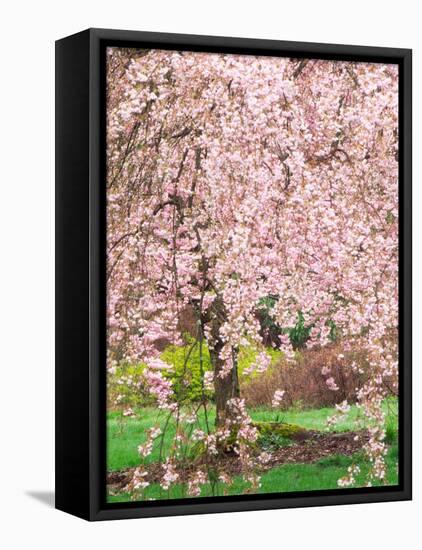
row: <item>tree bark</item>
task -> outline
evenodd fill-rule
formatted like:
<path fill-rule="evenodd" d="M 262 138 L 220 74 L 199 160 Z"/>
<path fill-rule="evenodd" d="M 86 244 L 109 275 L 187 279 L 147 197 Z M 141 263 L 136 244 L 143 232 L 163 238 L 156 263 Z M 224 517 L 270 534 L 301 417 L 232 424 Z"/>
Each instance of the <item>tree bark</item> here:
<path fill-rule="evenodd" d="M 220 329 L 225 319 L 225 315 L 224 306 L 221 299 L 216 298 L 213 309 L 214 315 L 211 324 L 212 345 L 210 347 L 210 356 L 214 371 L 214 381 L 216 408 L 216 427 L 224 426 L 230 413 L 228 405 L 228 401 L 233 398 L 238 398 L 240 394 L 237 363 L 237 352 L 233 349 L 233 368 L 223 377 L 219 376 L 224 366 L 224 362 L 220 359 L 220 353 L 223 348 L 224 344 L 220 336 Z"/>
<path fill-rule="evenodd" d="M 223 367 L 223 363 L 219 357 L 217 348 L 210 352 L 211 359 L 214 369 L 214 380 L 216 409 L 216 427 L 224 426 L 229 415 L 228 400 L 239 397 L 240 393 L 237 365 L 237 361 L 235 361 L 230 372 L 223 377 L 219 376 L 219 374 Z"/>

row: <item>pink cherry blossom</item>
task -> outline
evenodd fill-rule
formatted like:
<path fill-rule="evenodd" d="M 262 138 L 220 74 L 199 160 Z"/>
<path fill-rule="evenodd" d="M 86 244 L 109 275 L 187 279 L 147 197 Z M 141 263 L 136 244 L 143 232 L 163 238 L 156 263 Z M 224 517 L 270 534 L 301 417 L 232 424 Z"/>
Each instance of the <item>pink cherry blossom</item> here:
<path fill-rule="evenodd" d="M 160 343 L 183 345 L 180 317 L 188 310 L 194 317 L 196 343 L 210 351 L 213 373 L 201 373 L 203 390 L 231 388 L 227 398 L 217 400 L 217 431 L 238 430 L 235 446 L 246 478 L 256 489 L 260 484 L 251 447 L 258 436 L 236 386 L 239 348 L 246 345 L 258 351 L 252 371 L 262 374 L 270 365 L 257 315 L 260 301 L 269 296 L 277 297 L 270 313 L 279 327 L 294 327 L 299 310 L 311 328 L 308 349 L 330 345 L 330 324 L 334 323 L 345 349 L 338 357 L 342 365 L 348 362 L 348 349 L 361 349 L 367 364 L 366 382 L 357 390 L 357 402 L 372 427 L 365 449 L 373 465 L 370 476 L 385 480 L 384 414 L 382 407 L 387 377 L 392 391 L 398 391 L 398 66 L 389 64 L 169 51 L 108 48 L 107 65 L 107 372 L 124 363 L 147 365 L 142 377 L 159 409 L 172 418 L 177 427 L 170 457 L 164 464 L 162 487 L 167 488 L 178 480 L 173 459 L 180 450 L 184 419 L 194 426 L 199 412 L 183 410 L 168 375 L 172 368 L 160 358 Z M 282 333 L 277 346 L 293 369 L 298 357 L 287 334 Z M 200 441 L 209 443 L 209 461 L 213 460 L 212 428 L 208 427 Z M 191 480 L 191 491 L 197 495 L 202 478 L 199 470 Z M 326 380 L 327 387 L 336 393 L 339 389 L 333 373 Z M 152 437 L 140 447 L 141 456 L 151 453 Z M 356 470 L 352 470 L 340 485 L 352 485 Z M 323 376 L 331 374 L 330 367 L 323 367 Z"/>

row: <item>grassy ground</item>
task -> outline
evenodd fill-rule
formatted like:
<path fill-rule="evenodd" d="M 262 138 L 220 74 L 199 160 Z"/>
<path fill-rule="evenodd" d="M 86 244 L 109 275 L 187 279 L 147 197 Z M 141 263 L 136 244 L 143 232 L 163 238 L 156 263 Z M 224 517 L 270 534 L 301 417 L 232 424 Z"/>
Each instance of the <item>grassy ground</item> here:
<path fill-rule="evenodd" d="M 360 466 L 361 472 L 357 477 L 355 488 L 366 484 L 366 476 L 368 469 L 368 463 L 360 453 L 351 457 L 336 455 L 321 460 L 313 464 L 288 464 L 276 467 L 263 474 L 261 480 L 261 486 L 257 493 L 279 493 L 297 491 L 304 491 L 338 489 L 337 480 L 345 474 L 347 467 L 353 463 Z M 167 499 L 182 498 L 186 496 L 185 489 L 182 485 L 177 485 L 168 491 L 163 491 L 157 483 L 146 489 L 144 499 Z M 387 485 L 394 485 L 398 483 L 397 471 L 398 449 L 396 443 L 390 447 L 387 457 Z M 242 494 L 247 485 L 238 476 L 225 494 L 232 495 Z M 109 502 L 126 502 L 130 500 L 130 495 L 121 493 L 107 498 Z M 205 485 L 202 491 L 203 495 L 210 495 L 210 485 Z M 216 492 L 215 497 L 224 494 L 221 485 Z"/>
<path fill-rule="evenodd" d="M 165 425 L 166 413 L 160 412 L 155 408 L 144 408 L 136 411 L 138 416 L 131 418 L 126 418 L 122 421 L 120 413 L 112 412 L 108 414 L 108 445 L 107 454 L 108 470 L 118 470 L 139 465 L 139 456 L 136 448 L 146 440 L 146 430 L 155 425 Z M 258 421 L 280 421 L 294 423 L 308 429 L 325 431 L 326 427 L 326 418 L 334 413 L 334 409 L 328 408 L 314 410 L 292 410 L 279 412 L 269 409 L 257 409 L 249 411 L 253 420 Z M 352 407 L 348 417 L 335 427 L 335 431 L 347 431 L 356 429 L 355 421 L 363 415 L 357 407 Z M 384 407 L 387 414 L 387 424 L 395 427 L 397 423 L 397 401 L 389 400 L 384 403 Z M 148 458 L 148 462 L 156 462 L 159 457 L 159 450 L 155 448 L 153 452 Z M 164 448 L 169 444 L 174 433 L 171 425 L 166 435 Z M 214 424 L 215 413 L 212 408 L 209 413 L 209 423 Z"/>
<path fill-rule="evenodd" d="M 260 493 L 298 491 L 337 488 L 337 480 L 345 474 L 348 466 L 353 463 L 360 465 L 361 473 L 357 478 L 357 486 L 365 485 L 365 480 L 369 465 L 363 454 L 359 453 L 353 457 L 348 457 L 335 455 L 311 464 L 287 464 L 274 468 L 262 475 Z M 153 408 L 138 409 L 136 418 L 123 419 L 117 411 L 108 414 L 108 450 L 107 455 L 108 469 L 113 471 L 136 466 L 140 463 L 137 446 L 145 441 L 147 429 L 155 425 L 164 425 L 166 416 Z M 334 409 L 322 408 L 317 410 L 293 410 L 278 412 L 266 409 L 257 409 L 249 411 L 254 421 L 280 421 L 294 423 L 308 429 L 317 430 L 326 430 L 326 418 L 334 413 Z M 387 415 L 387 439 L 390 446 L 387 457 L 387 483 L 391 485 L 397 484 L 397 462 L 398 458 L 397 437 L 397 401 L 388 399 L 384 404 Z M 175 486 L 169 491 L 164 491 L 157 485 L 152 485 L 146 489 L 145 497 L 158 499 L 179 498 L 185 496 L 184 486 Z M 358 408 L 353 406 L 348 417 L 336 426 L 335 431 L 347 431 L 356 429 L 355 420 L 364 421 Z M 227 494 L 241 494 L 247 485 L 239 478 L 235 478 L 235 482 L 229 489 Z M 108 497 L 110 502 L 126 501 L 130 498 L 126 493 Z M 170 425 L 163 447 L 164 454 L 174 432 Z M 147 463 L 159 460 L 159 449 L 155 448 L 152 454 L 146 459 Z M 210 409 L 209 422 L 214 423 L 214 411 Z M 209 486 L 204 486 L 203 493 L 209 495 L 210 491 Z M 217 494 L 222 491 L 221 487 L 217 489 Z"/>

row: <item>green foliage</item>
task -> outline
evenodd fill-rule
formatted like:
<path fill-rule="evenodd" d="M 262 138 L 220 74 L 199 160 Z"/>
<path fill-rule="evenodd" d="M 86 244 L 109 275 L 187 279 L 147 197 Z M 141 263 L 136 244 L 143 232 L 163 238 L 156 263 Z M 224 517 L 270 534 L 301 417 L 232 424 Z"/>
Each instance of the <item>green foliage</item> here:
<path fill-rule="evenodd" d="M 390 416 L 391 417 L 387 417 L 385 429 L 385 443 L 389 445 L 396 443 L 397 443 L 398 437 L 398 430 L 397 419 L 395 419 Z"/>
<path fill-rule="evenodd" d="M 173 382 L 173 388 L 178 400 L 193 401 L 197 401 L 201 400 L 203 396 L 202 383 L 203 375 L 208 371 L 213 371 L 208 348 L 204 342 L 201 350 L 200 344 L 191 337 L 186 337 L 187 344 L 183 346 L 169 346 L 161 353 L 161 359 L 173 367 L 172 371 L 165 375 Z M 213 397 L 213 392 L 205 390 L 204 393 L 205 398 L 209 399 Z"/>
<path fill-rule="evenodd" d="M 123 410 L 129 408 L 134 408 L 153 404 L 153 399 L 150 397 L 148 389 L 145 385 L 142 375 L 145 365 L 141 364 L 134 364 L 122 363 L 112 372 L 107 372 L 107 398 L 112 407 L 118 407 Z"/>
<path fill-rule="evenodd" d="M 268 432 L 259 436 L 258 440 L 258 444 L 263 450 L 271 452 L 280 448 L 292 445 L 294 443 L 290 437 L 286 437 L 276 433 Z"/>
<path fill-rule="evenodd" d="M 392 224 L 395 220 L 395 217 L 391 210 L 388 210 L 386 216 L 386 221 L 388 224 Z"/>
<path fill-rule="evenodd" d="M 249 368 L 255 363 L 257 356 L 259 352 L 257 348 L 253 346 L 241 346 L 238 353 L 238 373 L 241 380 L 245 375 L 245 371 Z M 283 357 L 283 353 L 277 349 L 269 348 L 265 348 L 265 352 L 271 359 L 271 363 L 270 368 L 276 365 Z M 247 376 L 253 378 L 260 375 L 255 372 Z"/>
<path fill-rule="evenodd" d="M 297 315 L 297 321 L 294 327 L 285 329 L 282 330 L 289 335 L 290 342 L 295 350 L 302 349 L 309 338 L 312 325 L 306 326 L 305 324 L 305 320 L 302 312 L 300 310 Z"/>
<path fill-rule="evenodd" d="M 296 324 L 292 327 L 281 327 L 276 322 L 272 314 L 272 311 L 278 300 L 278 296 L 270 295 L 259 300 L 258 310 L 261 328 L 270 336 L 271 341 L 277 342 L 277 337 L 282 334 L 287 334 L 291 344 L 295 350 L 303 349 L 309 337 L 313 324 L 306 325 L 303 313 L 299 310 L 297 313 L 297 319 Z M 338 329 L 333 321 L 329 320 L 327 324 L 330 328 L 330 332 L 329 337 L 331 341 L 335 342 L 338 336 Z"/>
<path fill-rule="evenodd" d="M 281 334 L 287 334 L 293 347 L 295 350 L 302 349 L 309 337 L 312 326 L 305 325 L 305 320 L 302 312 L 298 310 L 296 324 L 292 327 L 281 327 L 275 320 L 273 316 L 272 311 L 278 300 L 278 296 L 270 295 L 263 298 L 259 301 L 258 310 L 261 327 L 265 333 L 269 334 L 271 341 L 276 342 Z"/>
<path fill-rule="evenodd" d="M 200 344 L 190 336 L 185 335 L 185 344 L 181 346 L 168 346 L 160 355 L 161 359 L 173 368 L 164 374 L 171 382 L 178 401 L 187 402 L 193 402 L 202 400 L 202 377 L 208 371 L 213 371 L 208 346 L 204 340 L 202 344 L 202 354 Z M 144 384 L 142 374 L 146 366 L 143 362 L 138 364 L 122 364 L 116 367 L 114 374 L 108 373 L 107 377 L 108 387 L 108 398 L 112 406 L 131 407 L 130 408 L 154 405 L 154 401 L 149 394 L 148 389 Z M 241 346 L 238 355 L 238 372 L 241 379 L 245 370 L 255 362 L 259 351 L 255 346 Z M 266 353 L 271 357 L 271 366 L 276 365 L 284 355 L 281 351 L 271 348 L 265 348 Z M 212 400 L 214 396 L 213 390 L 204 390 L 204 397 L 208 400 Z M 260 374 L 253 373 L 247 377 L 249 381 Z M 202 375 L 201 372 L 201 354 L 202 356 Z"/>
<path fill-rule="evenodd" d="M 280 334 L 280 326 L 276 323 L 272 314 L 272 310 L 276 304 L 278 300 L 277 296 L 270 295 L 260 299 L 258 305 L 258 312 L 260 316 L 260 323 L 262 329 L 268 331 L 272 334 Z"/>
<path fill-rule="evenodd" d="M 337 341 L 339 331 L 334 321 L 330 320 L 326 322 L 328 323 L 326 324 L 330 327 L 330 331 L 329 338 L 332 342 L 336 342 L 336 339 Z"/>
<path fill-rule="evenodd" d="M 173 372 L 169 372 L 166 376 L 172 381 L 174 390 L 179 398 L 186 401 L 197 401 L 202 399 L 201 369 L 200 356 L 200 345 L 191 337 L 185 337 L 187 343 L 183 346 L 169 346 L 161 353 L 161 359 L 173 367 Z M 244 371 L 253 365 L 259 352 L 257 348 L 252 346 L 241 346 L 238 353 L 238 373 L 241 380 L 245 376 Z M 202 364 L 203 372 L 212 371 L 213 369 L 208 347 L 204 340 L 202 347 Z M 271 365 L 273 366 L 283 357 L 283 353 L 278 350 L 271 348 L 266 348 L 265 351 L 271 358 Z M 206 399 L 213 399 L 213 391 L 207 390 L 205 394 Z M 253 372 L 248 378 L 253 378 L 259 374 Z"/>

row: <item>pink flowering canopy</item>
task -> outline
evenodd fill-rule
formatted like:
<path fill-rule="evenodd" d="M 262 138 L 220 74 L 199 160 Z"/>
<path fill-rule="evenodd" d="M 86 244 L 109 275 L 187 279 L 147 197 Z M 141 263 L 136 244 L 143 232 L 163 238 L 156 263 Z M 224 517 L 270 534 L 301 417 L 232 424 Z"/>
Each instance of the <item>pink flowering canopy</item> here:
<path fill-rule="evenodd" d="M 262 373 L 271 362 L 265 347 L 257 314 L 258 305 L 268 296 L 276 297 L 270 313 L 280 327 L 294 326 L 299 311 L 310 330 L 308 348 L 328 346 L 332 324 L 340 335 L 346 362 L 351 349 L 365 350 L 370 375 L 358 392 L 358 402 L 372 424 L 366 450 L 372 462 L 372 475 L 382 480 L 385 475 L 384 414 L 381 406 L 387 378 L 397 391 L 398 254 L 398 69 L 395 65 L 186 52 L 109 48 L 107 67 L 107 289 L 108 369 L 124 362 L 146 364 L 145 380 L 159 407 L 177 419 L 187 413 L 175 397 L 171 382 L 164 374 L 170 367 L 160 356 L 158 341 L 181 346 L 180 315 L 188 309 L 194 312 L 197 343 L 208 345 L 215 373 L 203 373 L 202 384 L 224 394 L 228 380 L 233 381 L 240 346 L 253 346 L 259 351 L 254 368 Z M 223 437 L 235 414 L 239 452 L 246 466 L 246 476 L 254 484 L 247 444 L 257 437 L 239 394 L 225 392 L 219 429 L 198 435 L 213 449 L 212 438 Z M 178 479 L 171 456 L 163 465 L 163 482 L 166 487 Z M 282 335 L 277 345 L 294 367 L 295 355 L 288 337 Z M 192 495 L 198 495 L 198 487 L 207 481 L 203 470 L 198 470 L 189 485 Z M 327 386 L 335 393 L 338 383 L 327 370 Z M 353 467 L 339 485 L 352 484 L 355 471 Z M 274 404 L 283 399 L 283 388 L 275 388 Z M 339 414 L 343 414 L 348 404 L 339 404 Z M 138 483 L 143 487 L 142 472 L 138 472 Z"/>

